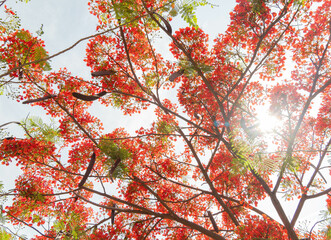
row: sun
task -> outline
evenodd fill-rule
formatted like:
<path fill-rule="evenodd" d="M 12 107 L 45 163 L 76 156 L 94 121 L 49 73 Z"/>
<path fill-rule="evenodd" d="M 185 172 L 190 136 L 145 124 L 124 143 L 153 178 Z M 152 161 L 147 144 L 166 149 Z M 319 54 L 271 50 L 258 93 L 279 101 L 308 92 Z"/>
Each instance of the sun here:
<path fill-rule="evenodd" d="M 281 123 L 280 119 L 270 113 L 268 105 L 264 105 L 256 108 L 256 111 L 257 115 L 256 115 L 258 122 L 259 129 L 264 133 L 267 133 L 272 132 L 277 128 L 279 127 Z"/>

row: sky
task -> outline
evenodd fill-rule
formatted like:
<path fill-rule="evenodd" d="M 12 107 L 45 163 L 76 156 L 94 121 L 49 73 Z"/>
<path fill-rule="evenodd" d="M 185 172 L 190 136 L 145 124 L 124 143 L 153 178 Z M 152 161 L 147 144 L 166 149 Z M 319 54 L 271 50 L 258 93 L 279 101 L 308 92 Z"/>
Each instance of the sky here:
<path fill-rule="evenodd" d="M 6 4 L 11 7 L 17 12 L 21 19 L 22 27 L 28 29 L 34 33 L 40 29 L 41 25 L 43 25 L 44 34 L 42 38 L 45 42 L 46 48 L 50 55 L 58 52 L 70 46 L 78 40 L 84 37 L 94 34 L 97 21 L 95 16 L 88 13 L 87 0 L 32 0 L 28 3 L 17 2 L 14 0 L 7 0 Z M 235 0 L 215 0 L 210 2 L 218 5 L 213 8 L 205 6 L 198 11 L 198 22 L 201 28 L 210 34 L 210 40 L 217 36 L 217 34 L 225 31 L 229 20 L 229 11 L 233 9 Z M 84 41 L 71 50 L 51 60 L 52 71 L 65 67 L 74 75 L 88 79 L 90 78 L 90 70 L 83 60 L 87 41 Z M 0 112 L 3 112 L 7 109 L 16 109 L 4 115 L 1 122 L 24 119 L 28 113 L 34 114 L 36 111 L 36 107 L 31 108 L 29 106 L 16 103 L 11 100 L 7 100 L 5 96 L 0 96 L 1 101 L 0 106 Z M 158 39 L 159 50 L 167 55 L 168 51 L 169 38 Z M 108 126 L 118 125 L 120 122 L 113 122 L 119 117 L 107 119 Z M 175 30 L 184 25 L 183 21 L 172 21 Z M 97 114 L 101 110 L 93 106 L 97 110 L 91 109 L 91 113 Z M 126 120 L 120 123 L 127 126 L 131 124 Z M 121 115 L 120 111 L 114 111 L 115 116 Z M 10 104 L 16 107 L 9 108 Z"/>
<path fill-rule="evenodd" d="M 43 25 L 44 34 L 42 38 L 50 55 L 58 52 L 70 46 L 78 40 L 82 38 L 96 33 L 95 29 L 97 22 L 96 17 L 88 13 L 87 0 L 32 0 L 28 3 L 17 2 L 14 0 L 7 0 L 6 4 L 19 14 L 21 21 L 22 27 L 29 30 L 34 33 Z M 210 35 L 210 39 L 215 38 L 218 33 L 224 33 L 229 22 L 229 13 L 233 8 L 235 4 L 235 0 L 215 0 L 210 2 L 216 4 L 215 8 L 205 7 L 201 8 L 198 12 L 198 24 L 204 31 Z M 66 67 L 74 75 L 88 79 L 90 78 L 90 70 L 83 60 L 87 41 L 84 41 L 70 51 L 51 60 L 51 65 L 54 71 L 60 68 Z M 149 112 L 140 116 L 124 117 L 119 110 L 110 110 L 103 107 L 98 104 L 93 104 L 90 112 L 97 115 L 107 112 L 107 114 L 103 114 L 103 121 L 105 125 L 106 133 L 117 127 L 125 127 L 132 131 L 136 128 L 136 122 L 149 124 L 150 116 Z M 4 96 L 0 96 L 0 125 L 10 121 L 20 121 L 24 119 L 29 115 L 36 115 L 47 119 L 42 109 L 21 104 Z M 4 182 L 7 190 L 14 186 L 14 180 L 19 172 L 15 167 L 5 167 L 0 164 L 0 181 Z M 315 207 L 322 203 L 312 201 L 310 211 L 305 213 L 308 219 L 316 217 L 318 212 Z M 13 136 L 21 136 L 25 133 L 17 126 L 14 125 L 7 128 Z M 160 39 L 157 47 L 166 54 L 168 47 L 169 39 Z M 172 21 L 174 30 L 185 25 L 180 21 Z M 261 207 L 266 208 L 270 208 L 270 202 L 264 202 Z M 289 215 L 295 210 L 291 204 L 288 208 Z M 272 216 L 277 219 L 276 213 Z M 2 6 L 0 12 L 4 11 Z"/>
<path fill-rule="evenodd" d="M 97 18 L 88 12 L 87 0 L 32 0 L 26 4 L 15 0 L 7 0 L 6 4 L 19 14 L 22 27 L 34 33 L 43 25 L 44 34 L 41 38 L 45 41 L 46 48 L 50 55 L 54 54 L 70 46 L 80 39 L 87 36 L 95 34 L 95 28 L 97 24 Z M 224 32 L 229 22 L 229 17 L 228 13 L 233 9 L 235 1 L 223 0 L 215 0 L 210 2 L 218 5 L 212 8 L 207 6 L 202 8 L 198 11 L 198 22 L 200 26 L 205 32 L 210 33 L 210 40 L 216 37 L 218 33 Z M 83 60 L 87 41 L 84 41 L 71 50 L 51 60 L 52 72 L 65 67 L 75 76 L 81 77 L 85 79 L 90 79 L 90 70 Z M 117 127 L 126 127 L 131 132 L 135 131 L 137 117 L 139 117 L 141 123 L 149 124 L 151 112 L 148 112 L 132 118 L 124 117 L 120 110 L 110 110 L 95 102 L 89 111 L 103 120 L 105 129 L 113 129 Z M 24 119 L 29 115 L 44 116 L 44 111 L 39 107 L 30 107 L 28 104 L 24 105 L 4 96 L 0 96 L 0 113 L 2 113 L 0 119 L 0 125 L 10 121 L 20 121 Z M 168 38 L 158 39 L 157 49 L 169 56 L 168 46 L 170 42 Z M 25 133 L 18 125 L 9 125 L 8 130 L 21 136 Z M 181 21 L 174 21 L 172 22 L 174 31 L 186 24 Z M 99 113 L 110 112 L 109 114 L 101 114 Z"/>
<path fill-rule="evenodd" d="M 32 0 L 27 3 L 14 0 L 7 0 L 6 5 L 16 12 L 20 18 L 22 28 L 26 29 L 35 34 L 43 24 L 44 34 L 40 37 L 45 41 L 46 49 L 50 55 L 54 54 L 70 46 L 80 39 L 87 36 L 95 34 L 95 30 L 97 23 L 96 17 L 90 14 L 88 10 L 87 0 Z M 229 22 L 229 17 L 228 13 L 234 8 L 235 0 L 215 0 L 210 2 L 218 5 L 214 7 L 204 7 L 198 10 L 198 23 L 200 27 L 210 34 L 211 41 L 217 34 L 225 31 Z M 105 131 L 108 132 L 117 127 L 124 127 L 132 131 L 136 129 L 138 120 L 138 126 L 143 125 L 149 125 L 151 118 L 151 113 L 146 113 L 139 116 L 128 117 L 124 117 L 119 110 L 110 110 L 97 103 L 92 105 L 90 112 L 97 115 L 107 112 L 109 114 L 102 114 Z M 68 52 L 56 57 L 51 60 L 52 72 L 65 67 L 74 75 L 86 79 L 90 79 L 90 70 L 83 61 L 87 42 L 88 41 L 84 41 Z M 48 117 L 40 107 L 24 105 L 2 95 L 0 98 L 0 125 L 12 121 L 22 121 L 28 116 L 40 116 L 48 122 Z M 0 164 L 0 181 L 4 183 L 6 190 L 13 188 L 15 178 L 21 173 L 15 166 L 5 167 Z M 24 132 L 19 126 L 15 125 L 8 125 L 7 130 L 11 136 L 19 137 L 23 137 Z M 166 38 L 159 39 L 157 47 L 160 51 L 167 55 L 168 47 L 170 41 Z M 185 26 L 185 22 L 174 20 L 172 23 L 174 31 L 181 27 Z M 31 237 L 36 233 L 31 230 L 22 231 L 27 237 Z M 0 9 L 0 17 L 3 16 L 3 5 Z"/>

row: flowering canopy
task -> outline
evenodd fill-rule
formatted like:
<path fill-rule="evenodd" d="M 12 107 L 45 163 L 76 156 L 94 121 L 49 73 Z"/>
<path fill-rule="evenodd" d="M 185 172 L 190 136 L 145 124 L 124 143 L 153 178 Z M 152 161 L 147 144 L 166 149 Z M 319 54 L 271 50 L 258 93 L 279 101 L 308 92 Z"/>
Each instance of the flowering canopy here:
<path fill-rule="evenodd" d="M 18 89 L 15 98 L 23 104 L 40 105 L 57 123 L 55 128 L 33 118 L 20 124 L 26 132 L 26 138 L 3 137 L 0 146 L 2 164 L 17 164 L 24 173 L 17 178 L 11 204 L 2 211 L 13 224 L 26 224 L 36 231 L 36 239 L 274 239 L 327 239 L 330 235 L 330 225 L 320 232 L 314 226 L 309 232 L 298 228 L 298 218 L 310 199 L 327 197 L 327 208 L 330 215 L 330 189 L 326 184 L 331 172 L 327 163 L 331 141 L 331 70 L 330 66 L 331 0 L 239 0 L 230 15 L 232 21 L 225 33 L 221 34 L 211 43 L 206 33 L 197 26 L 194 9 L 200 5 L 206 5 L 207 1 L 133 0 L 90 0 L 90 12 L 98 18 L 97 34 L 88 38 L 85 61 L 92 74 L 91 80 L 74 76 L 65 68 L 59 71 L 50 71 L 49 57 L 42 40 L 23 29 L 10 29 L 4 24 L 0 25 L 1 34 L 0 56 L 2 84 Z M 142 114 L 147 109 L 155 110 L 153 121 L 147 129 L 137 125 L 135 134 L 130 133 L 124 128 L 104 129 L 102 121 L 88 112 L 95 100 L 110 108 L 118 108 L 127 116 Z M 262 106 L 280 122 L 267 131 L 260 130 L 257 109 Z M 174 59 L 166 59 L 158 50 L 156 34 L 165 34 L 171 41 L 169 49 Z M 174 31 L 170 23 L 179 14 L 189 25 Z M 297 200 L 297 207 L 292 217 L 287 214 L 283 202 Z M 257 206 L 263 199 L 270 199 L 274 209 L 261 210 Z M 279 220 L 271 218 L 272 211 L 277 212 Z M 14 87 L 12 80 L 17 78 L 17 83 Z M 16 14 L 7 8 L 8 14 Z M 326 221 L 322 218 L 316 224 Z"/>

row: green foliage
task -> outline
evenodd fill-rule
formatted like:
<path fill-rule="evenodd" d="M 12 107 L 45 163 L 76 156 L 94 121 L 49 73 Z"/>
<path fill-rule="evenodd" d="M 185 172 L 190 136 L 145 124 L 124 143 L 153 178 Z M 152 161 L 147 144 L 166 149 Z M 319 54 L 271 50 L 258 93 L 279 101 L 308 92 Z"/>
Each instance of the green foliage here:
<path fill-rule="evenodd" d="M 43 29 L 43 25 L 42 23 L 40 29 L 36 31 L 36 32 L 38 36 L 42 36 L 44 33 Z"/>
<path fill-rule="evenodd" d="M 249 1 L 252 3 L 252 11 L 257 14 L 259 14 L 263 13 L 264 10 L 262 2 L 263 3 L 267 2 L 265 1 L 267 0 L 253 0 Z"/>
<path fill-rule="evenodd" d="M 23 197 L 33 200 L 37 202 L 44 202 L 45 200 L 45 196 L 40 193 L 39 192 L 28 189 L 27 191 L 20 191 L 19 195 L 20 194 Z"/>
<path fill-rule="evenodd" d="M 159 121 L 158 123 L 157 121 L 156 128 L 157 132 L 163 134 L 169 134 L 173 132 L 175 130 L 173 126 L 165 121 Z"/>
<path fill-rule="evenodd" d="M 57 232 L 62 231 L 65 227 L 65 223 L 62 221 L 57 221 L 55 222 L 54 222 L 53 226 L 54 228 Z"/>
<path fill-rule="evenodd" d="M 326 231 L 326 237 L 327 239 L 331 239 L 331 226 L 329 226 Z"/>
<path fill-rule="evenodd" d="M 6 201 L 6 197 L 7 196 L 3 195 L 0 198 L 0 204 L 1 202 L 0 209 L 0 223 L 5 223 L 6 219 L 2 212 L 3 207 L 2 203 Z M 2 182 L 0 182 L 0 194 L 5 194 L 4 193 L 3 190 L 4 186 Z"/>
<path fill-rule="evenodd" d="M 327 209 L 325 210 L 320 211 L 320 214 L 319 214 L 321 221 L 320 219 L 319 224 L 321 224 L 320 228 L 325 235 L 326 239 L 331 239 L 331 207 L 327 207 Z"/>
<path fill-rule="evenodd" d="M 146 86 L 151 87 L 149 88 L 153 88 L 156 85 L 157 81 L 157 74 L 153 72 L 151 73 L 150 73 L 146 75 L 144 75 L 145 80 L 146 84 Z"/>
<path fill-rule="evenodd" d="M 249 153 L 251 153 L 251 146 L 240 139 L 235 137 L 235 133 L 233 133 L 229 135 L 230 137 L 229 141 L 232 147 L 235 151 L 236 158 L 233 158 L 232 161 L 233 166 L 231 170 L 233 174 L 238 174 L 244 175 L 247 169 L 250 169 L 255 171 L 256 172 L 254 167 L 251 161 L 249 161 Z"/>
<path fill-rule="evenodd" d="M 59 130 L 55 127 L 55 124 L 52 120 L 51 124 L 47 124 L 43 122 L 42 118 L 34 116 L 32 116 L 23 121 L 23 124 L 32 137 L 45 140 L 45 141 L 49 141 L 55 143 L 59 142 L 60 138 Z"/>
<path fill-rule="evenodd" d="M 112 103 L 113 107 L 117 108 L 121 108 L 124 104 L 124 103 L 123 99 L 122 99 L 120 94 L 114 93 L 111 94 Z"/>
<path fill-rule="evenodd" d="M 295 0 L 294 3 L 295 4 L 301 6 L 305 6 L 308 1 L 309 0 Z"/>
<path fill-rule="evenodd" d="M 256 174 L 261 175 L 268 171 L 274 171 L 279 168 L 276 159 L 267 157 L 260 153 L 253 154 L 258 146 L 259 142 L 249 141 L 245 141 L 240 138 L 235 138 L 233 133 L 230 138 L 230 143 L 232 147 L 235 151 L 237 158 L 233 159 L 234 166 L 239 164 L 243 165 L 246 169 L 253 170 Z M 280 155 L 279 158 L 283 158 Z"/>
<path fill-rule="evenodd" d="M 27 42 L 31 40 L 31 34 L 30 36 L 29 32 L 25 31 L 19 31 L 16 36 L 17 36 L 18 39 L 22 40 Z"/>
<path fill-rule="evenodd" d="M 131 22 L 131 23 L 128 25 L 135 25 L 138 23 L 135 21 L 132 22 L 130 21 L 138 17 L 139 17 L 139 12 L 137 8 L 137 5 L 135 0 L 127 0 L 125 1 L 111 3 L 111 0 L 110 3 L 109 2 L 111 8 L 117 19 L 121 21 L 123 23 L 125 22 Z"/>
<path fill-rule="evenodd" d="M 119 143 L 115 143 L 115 142 L 109 139 L 102 139 L 99 144 L 99 147 L 103 154 L 107 155 L 107 161 L 106 159 L 105 165 L 108 170 L 111 170 L 115 163 L 119 160 L 121 160 L 120 161 L 114 172 L 112 173 L 112 177 L 115 178 L 120 178 L 127 171 L 125 163 L 125 160 L 129 159 L 131 157 L 131 153 L 124 147 Z"/>
<path fill-rule="evenodd" d="M 20 28 L 21 24 L 20 19 L 15 13 L 15 15 L 9 14 L 11 13 L 6 13 L 6 17 L 4 18 L 0 18 L 0 30 L 5 30 L 5 33 L 8 34 L 9 34 L 16 31 L 16 30 Z"/>
<path fill-rule="evenodd" d="M 47 57 L 48 55 L 46 50 L 42 46 L 38 46 L 33 49 L 33 52 L 28 51 L 24 51 L 23 53 L 24 55 L 24 59 L 25 59 L 31 54 L 33 54 L 34 58 L 33 60 L 39 60 Z M 32 36 L 31 35 L 29 32 L 25 31 L 19 31 L 17 34 L 17 38 L 27 42 L 32 40 Z M 46 61 L 39 63 L 40 67 L 44 70 L 46 71 L 50 71 L 51 69 L 50 63 Z M 37 32 L 37 34 L 41 34 L 43 33 L 42 26 Z M 33 40 L 33 41 L 37 41 L 35 40 Z M 36 44 L 36 42 L 33 43 Z"/>
<path fill-rule="evenodd" d="M 86 234 L 82 229 L 81 224 L 83 224 L 79 215 L 78 215 L 74 212 L 69 212 L 69 216 L 67 216 L 58 221 L 54 222 L 53 226 L 55 230 L 58 234 L 58 237 L 62 237 L 60 238 L 66 240 L 79 239 L 86 239 L 82 236 L 85 236 Z"/>
<path fill-rule="evenodd" d="M 155 128 L 156 128 L 156 132 L 160 134 L 164 134 L 164 136 L 159 136 L 159 137 L 163 143 L 167 142 L 168 140 L 169 134 L 173 133 L 175 131 L 175 127 L 167 122 L 165 121 L 159 121 L 158 123 L 157 121 Z"/>
<path fill-rule="evenodd" d="M 198 28 L 197 18 L 196 11 L 199 6 L 203 6 L 210 5 L 211 7 L 215 6 L 205 0 L 180 0 L 175 2 L 175 4 L 168 3 L 158 10 L 159 13 L 163 13 L 167 12 L 171 17 L 177 16 L 179 14 L 181 18 L 191 26 Z M 140 16 L 139 15 L 140 11 L 137 9 L 137 5 L 135 0 L 128 0 L 119 2 L 109 3 L 109 6 L 114 15 L 121 21 L 121 23 L 127 22 L 127 25 L 136 25 L 138 21 L 131 21 Z M 150 19 L 152 18 L 147 18 L 147 20 L 151 25 L 156 27 L 156 24 Z M 107 18 L 101 14 L 101 19 L 106 22 Z"/>
<path fill-rule="evenodd" d="M 236 160 L 242 163 L 246 168 L 250 169 L 254 169 L 254 165 L 252 161 L 251 162 L 248 156 L 250 152 L 251 154 L 251 149 L 249 145 L 244 143 L 245 142 L 240 142 L 242 143 L 232 144 L 232 145 L 235 150 L 236 148 Z"/>
<path fill-rule="evenodd" d="M 291 156 L 287 156 L 285 159 L 285 161 L 287 165 L 288 170 L 294 173 L 297 172 L 297 171 L 300 166 L 300 162 L 301 162 L 299 158 Z"/>
<path fill-rule="evenodd" d="M 7 232 L 3 229 L 0 228 L 0 239 L 3 240 L 14 240 L 15 238 L 15 237 Z"/>
<path fill-rule="evenodd" d="M 128 159 L 131 155 L 129 151 L 112 141 L 111 140 L 103 139 L 102 141 L 101 139 L 99 146 L 102 152 L 112 159 L 115 160 L 119 159 L 123 160 Z"/>
<path fill-rule="evenodd" d="M 0 239 L 3 240 L 10 240 L 15 239 L 14 236 L 5 231 L 1 226 L 0 228 Z M 6 196 L 1 196 L 0 199 L 1 204 L 0 213 L 0 223 L 2 224 L 6 223 L 6 218 L 2 211 L 3 209 L 2 201 L 3 203 L 6 199 Z M 4 186 L 2 182 L 0 182 L 0 194 L 1 194 L 5 193 L 3 191 Z"/>
<path fill-rule="evenodd" d="M 32 222 L 34 223 L 38 223 L 41 219 L 42 218 L 38 215 L 34 214 L 32 217 Z"/>
<path fill-rule="evenodd" d="M 180 69 L 182 69 L 184 70 L 184 74 L 188 77 L 194 77 L 198 74 L 197 73 L 194 67 L 190 61 L 186 59 L 180 59 L 179 63 Z M 198 66 L 201 70 L 203 72 L 206 74 L 210 73 L 213 69 L 213 67 L 205 64 L 199 63 L 197 63 Z"/>
<path fill-rule="evenodd" d="M 205 0 L 182 0 L 172 11 L 171 9 L 170 15 L 174 16 L 178 14 L 179 13 L 182 19 L 187 22 L 190 26 L 197 28 L 198 28 L 197 19 L 196 13 L 197 7 L 202 6 L 208 5 L 213 6 L 213 5 L 209 3 Z"/>
<path fill-rule="evenodd" d="M 47 57 L 48 56 L 47 51 L 41 46 L 39 46 L 34 49 L 34 54 L 35 60 L 39 60 Z M 44 71 L 50 71 L 51 69 L 50 63 L 46 61 L 47 62 L 43 62 L 39 63 Z M 43 34 L 43 31 L 42 32 Z"/>

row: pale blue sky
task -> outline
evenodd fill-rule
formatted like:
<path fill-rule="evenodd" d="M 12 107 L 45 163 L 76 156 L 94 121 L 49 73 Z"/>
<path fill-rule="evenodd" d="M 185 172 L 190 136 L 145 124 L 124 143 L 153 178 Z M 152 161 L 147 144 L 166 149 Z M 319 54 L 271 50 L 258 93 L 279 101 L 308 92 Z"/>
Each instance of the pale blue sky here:
<path fill-rule="evenodd" d="M 22 27 L 28 29 L 33 33 L 40 29 L 42 23 L 45 34 L 41 37 L 45 42 L 47 51 L 52 55 L 70 46 L 81 38 L 94 34 L 97 22 L 95 17 L 88 13 L 87 0 L 32 0 L 27 4 L 12 0 L 8 0 L 6 4 L 11 7 L 17 12 L 21 19 Z M 213 39 L 217 34 L 225 31 L 229 20 L 229 11 L 233 9 L 235 1 L 232 0 L 209 1 L 219 6 L 212 8 L 208 6 L 200 8 L 198 12 L 198 22 L 201 28 L 211 35 L 210 39 Z M 84 41 L 68 52 L 61 55 L 51 60 L 53 70 L 65 67 L 75 75 L 88 79 L 90 78 L 90 69 L 86 67 L 84 60 L 85 49 L 87 41 Z M 0 119 L 0 123 L 15 120 L 20 120 L 26 117 L 27 113 L 35 114 L 37 107 L 31 108 L 29 106 L 20 104 L 7 99 L 1 95 L 0 111 L 7 113 Z M 158 39 L 158 45 L 162 52 L 167 52 L 168 48 L 169 38 Z M 176 20 L 172 22 L 175 30 L 186 25 L 184 22 Z M 8 107 L 12 104 L 16 107 Z M 5 110 L 10 108 L 10 112 Z"/>
<path fill-rule="evenodd" d="M 95 16 L 91 15 L 88 11 L 87 0 L 31 0 L 28 4 L 13 0 L 7 0 L 6 5 L 10 7 L 17 12 L 20 17 L 22 27 L 34 33 L 43 25 L 44 34 L 41 38 L 45 41 L 46 49 L 51 55 L 60 51 L 70 46 L 81 38 L 94 34 L 97 21 Z M 209 1 L 219 5 L 213 8 L 205 7 L 198 11 L 198 22 L 201 28 L 211 35 L 211 39 L 216 37 L 217 33 L 225 32 L 229 19 L 228 13 L 234 6 L 235 0 Z M 75 75 L 88 79 L 90 78 L 90 69 L 86 67 L 84 60 L 85 49 L 87 41 L 84 41 L 70 51 L 51 60 L 52 71 L 65 67 Z M 12 121 L 20 121 L 24 119 L 29 115 L 35 115 L 44 117 L 47 121 L 48 116 L 45 116 L 42 109 L 38 107 L 31 107 L 7 98 L 6 96 L 0 96 L 0 124 Z M 98 104 L 94 104 L 90 111 L 95 114 L 108 112 L 104 114 L 105 132 L 109 132 L 116 127 L 128 127 L 132 130 L 136 128 L 136 122 L 146 123 L 150 122 L 149 113 L 139 117 L 135 116 L 131 118 L 123 118 L 119 110 L 114 110 L 106 109 Z M 14 180 L 20 172 L 15 166 L 5 167 L 0 164 L 0 180 L 4 183 L 7 190 L 14 187 Z M 13 136 L 20 137 L 25 133 L 16 125 L 8 126 L 8 130 Z M 158 47 L 163 51 L 167 51 L 169 42 L 166 38 L 159 39 Z M 172 21 L 174 30 L 186 25 L 181 21 Z M 22 232 L 28 237 L 34 236 L 35 232 L 30 229 Z M 2 15 L 3 7 L 0 10 L 0 16 Z"/>
<path fill-rule="evenodd" d="M 17 12 L 21 19 L 22 26 L 32 32 L 36 32 L 43 23 L 45 33 L 42 37 L 50 54 L 53 54 L 68 47 L 81 38 L 95 33 L 96 21 L 96 17 L 89 14 L 86 0 L 32 0 L 27 4 L 12 0 L 8 0 L 6 4 L 11 7 Z M 198 22 L 200 26 L 206 33 L 210 34 L 211 40 L 219 33 L 224 32 L 229 22 L 229 11 L 233 9 L 235 2 L 234 0 L 209 1 L 219 6 L 214 8 L 206 7 L 201 8 L 198 12 Z M 87 40 L 77 46 L 72 50 L 51 60 L 53 70 L 65 67 L 75 75 L 88 79 L 90 78 L 90 71 L 83 62 Z M 28 114 L 44 116 L 43 112 L 40 108 L 27 106 L 10 99 L 8 99 L 4 96 L 0 96 L 0 125 L 10 121 L 22 121 Z M 126 127 L 130 126 L 133 130 L 137 121 L 145 122 L 148 118 L 148 113 L 143 116 L 130 118 L 121 118 L 122 114 L 118 111 L 111 111 L 96 104 L 90 109 L 94 114 L 107 112 L 110 114 L 103 114 L 106 129 L 105 132 L 109 132 L 116 127 Z M 6 189 L 13 187 L 14 180 L 19 172 L 13 167 L 8 168 L 0 165 L 0 181 L 4 181 Z M 168 49 L 168 41 L 165 39 L 159 41 L 158 46 L 163 50 Z M 9 128 L 14 136 L 23 134 L 16 125 Z M 174 30 L 184 26 L 185 23 L 178 21 L 173 21 L 174 26 Z M 318 205 L 325 205 L 318 200 L 315 204 L 311 204 L 312 208 Z M 318 211 L 314 210 L 314 212 L 307 212 L 308 218 L 310 214 L 317 215 Z M 264 208 L 272 208 L 269 203 L 263 203 Z M 294 211 L 293 206 L 289 206 L 288 211 L 290 212 Z M 272 215 L 277 219 L 276 214 Z M 2 6 L 0 11 L 4 11 Z"/>

